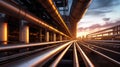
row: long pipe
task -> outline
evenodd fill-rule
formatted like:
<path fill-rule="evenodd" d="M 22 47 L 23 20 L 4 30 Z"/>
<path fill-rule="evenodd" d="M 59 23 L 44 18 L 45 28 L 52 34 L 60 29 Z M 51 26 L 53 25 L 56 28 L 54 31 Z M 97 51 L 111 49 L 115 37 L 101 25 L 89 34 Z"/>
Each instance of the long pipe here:
<path fill-rule="evenodd" d="M 29 47 L 40 46 L 44 45 L 53 44 L 60 43 L 67 42 L 67 40 L 63 41 L 61 41 L 49 42 L 39 43 L 27 44 L 21 44 L 8 46 L 2 46 L 0 47 L 0 51 L 4 51 L 14 49 L 24 48 Z"/>
<path fill-rule="evenodd" d="M 74 46 L 73 44 L 74 48 L 73 51 L 74 49 L 73 54 L 73 61 L 74 65 L 73 63 L 74 67 L 79 67 L 78 55 L 77 54 L 76 45 L 74 41 Z"/>
<path fill-rule="evenodd" d="M 3 0 L 0 0 L 0 7 L 5 9 L 2 10 L 5 10 L 11 14 L 13 15 L 14 13 L 14 15 L 24 17 L 25 20 L 30 21 L 30 22 L 44 27 L 48 29 L 56 32 L 60 34 L 69 38 L 70 38 L 70 37 L 62 32 L 47 24 L 39 18 L 27 12 L 26 11 L 19 8 L 15 6 L 14 6 L 7 2 Z"/>
<path fill-rule="evenodd" d="M 17 61 L 9 65 L 10 66 L 15 67 L 13 66 L 18 67 L 42 67 L 42 65 L 43 65 L 48 61 L 51 59 L 57 54 L 63 50 L 73 42 L 74 41 L 70 41 L 70 42 L 65 43 L 58 46 L 52 47 L 51 49 L 51 47 L 48 49 L 41 52 L 39 52 L 26 58 L 22 59 L 22 61 Z M 42 49 L 38 49 L 36 50 L 40 50 Z M 35 49 L 34 51 L 36 51 Z M 6 67 L 6 63 L 5 66 Z M 4 67 L 4 65 L 2 66 Z"/>
<path fill-rule="evenodd" d="M 51 67 L 57 67 L 58 64 L 65 54 L 72 44 L 72 43 L 59 55 L 55 60 L 55 62 L 54 60 L 50 66 Z"/>
<path fill-rule="evenodd" d="M 120 62 L 116 60 L 115 60 L 112 58 L 102 53 L 91 48 L 85 45 L 85 44 L 89 45 L 87 43 L 83 42 L 80 44 L 83 45 L 85 47 L 90 50 L 103 57 L 116 64 L 119 64 L 120 66 Z"/>
<path fill-rule="evenodd" d="M 47 1 L 42 0 L 38 0 L 38 2 L 40 2 L 47 10 L 51 15 L 51 17 L 52 15 L 54 19 L 57 20 L 57 21 L 67 32 L 70 36 L 72 36 L 69 29 L 68 28 L 66 24 L 62 18 L 60 14 L 52 0 L 45 0 Z M 44 2 L 44 3 L 43 4 L 43 2 Z"/>
<path fill-rule="evenodd" d="M 31 51 L 19 52 L 21 53 L 18 52 L 17 54 L 13 54 L 8 56 L 5 56 L 0 58 L 0 62 L 3 62 L 7 60 L 16 58 L 22 56 L 34 53 L 39 52 L 43 50 L 52 48 L 57 46 L 59 45 L 50 45 L 52 46 L 48 46 L 40 49 L 36 49 Z M 20 49 L 15 49 L 18 50 L 22 50 Z M 26 47 L 26 49 L 27 49 L 27 48 Z"/>
<path fill-rule="evenodd" d="M 93 64 L 84 52 L 80 47 L 80 45 L 79 47 L 77 42 L 76 45 L 79 52 L 80 53 L 82 58 L 83 58 L 83 60 L 85 63 L 86 67 L 94 67 L 94 65 Z"/>
<path fill-rule="evenodd" d="M 28 66 L 36 67 L 37 65 L 44 64 L 42 63 L 46 61 L 50 59 L 49 58 L 62 50 L 66 47 L 71 43 L 74 41 L 70 41 L 72 42 L 68 42 L 62 45 L 58 46 L 57 47 L 50 50 L 46 52 L 39 56 L 40 57 L 35 59 L 38 61 L 31 63 L 33 64 L 31 64 Z"/>

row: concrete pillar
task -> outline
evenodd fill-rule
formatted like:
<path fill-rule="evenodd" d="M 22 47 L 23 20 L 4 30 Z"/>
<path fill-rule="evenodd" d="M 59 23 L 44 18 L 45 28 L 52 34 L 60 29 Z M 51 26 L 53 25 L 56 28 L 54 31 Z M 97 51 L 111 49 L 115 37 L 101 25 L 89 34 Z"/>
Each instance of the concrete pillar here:
<path fill-rule="evenodd" d="M 42 29 L 40 29 L 40 42 L 42 42 Z"/>
<path fill-rule="evenodd" d="M 119 33 L 119 27 L 117 25 L 117 36 Z"/>
<path fill-rule="evenodd" d="M 8 25 L 5 21 L 5 14 L 0 13 L 0 40 L 1 44 L 7 44 L 8 39 L 8 35 L 7 37 L 8 33 Z"/>
<path fill-rule="evenodd" d="M 44 33 L 46 34 L 45 37 L 46 42 L 49 42 L 49 32 L 47 31 Z"/>
<path fill-rule="evenodd" d="M 67 40 L 67 37 L 64 37 L 65 40 Z"/>
<path fill-rule="evenodd" d="M 77 27 L 77 23 L 75 22 L 76 23 L 71 23 L 71 28 L 72 26 L 71 30 L 73 39 L 76 39 L 76 35 Z"/>
<path fill-rule="evenodd" d="M 112 35 L 110 34 L 112 33 L 108 33 L 108 36 Z"/>
<path fill-rule="evenodd" d="M 53 41 L 56 41 L 56 33 L 53 33 Z"/>
<path fill-rule="evenodd" d="M 29 26 L 27 25 L 27 21 L 23 20 L 21 21 L 20 32 L 19 37 L 21 42 L 25 43 L 29 43 Z"/>
<path fill-rule="evenodd" d="M 101 34 L 101 37 L 103 37 L 103 34 Z"/>
<path fill-rule="evenodd" d="M 60 41 L 62 41 L 62 35 L 60 35 Z"/>
<path fill-rule="evenodd" d="M 53 33 L 51 32 L 49 32 L 49 41 L 53 41 Z"/>

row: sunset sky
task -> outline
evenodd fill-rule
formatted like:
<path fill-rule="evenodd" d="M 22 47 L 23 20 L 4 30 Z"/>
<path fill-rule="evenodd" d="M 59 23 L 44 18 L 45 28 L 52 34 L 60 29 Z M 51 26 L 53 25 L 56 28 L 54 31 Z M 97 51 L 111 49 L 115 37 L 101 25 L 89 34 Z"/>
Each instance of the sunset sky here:
<path fill-rule="evenodd" d="M 106 28 L 120 24 L 120 0 L 92 0 L 92 4 L 91 2 L 90 6 L 87 11 L 84 17 L 79 21 L 78 26 L 77 37 L 80 36 L 82 36 L 96 31 Z"/>

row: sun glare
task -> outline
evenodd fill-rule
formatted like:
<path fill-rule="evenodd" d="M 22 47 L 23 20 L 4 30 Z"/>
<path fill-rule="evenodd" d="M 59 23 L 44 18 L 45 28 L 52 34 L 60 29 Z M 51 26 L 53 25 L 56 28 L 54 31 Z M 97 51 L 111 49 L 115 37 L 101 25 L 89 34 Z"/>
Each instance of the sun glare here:
<path fill-rule="evenodd" d="M 77 37 L 82 37 L 87 35 L 89 33 L 87 32 L 77 32 Z"/>

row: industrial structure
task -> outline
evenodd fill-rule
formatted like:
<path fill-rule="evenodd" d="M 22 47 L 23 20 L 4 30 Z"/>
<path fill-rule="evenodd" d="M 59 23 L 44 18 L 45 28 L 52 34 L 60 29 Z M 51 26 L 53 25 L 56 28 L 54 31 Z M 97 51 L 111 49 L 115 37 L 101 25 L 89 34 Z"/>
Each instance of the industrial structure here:
<path fill-rule="evenodd" d="M 81 18 L 83 15 L 85 11 L 88 7 L 90 0 L 80 0 L 82 1 L 77 0 L 71 1 L 73 0 L 63 0 L 65 1 L 57 0 L 46 0 L 48 1 L 40 0 L 1 0 L 0 3 L 0 24 L 1 26 L 0 31 L 1 33 L 0 38 L 0 42 L 6 42 L 4 43 L 13 42 L 28 43 L 37 42 L 41 42 L 56 41 L 63 40 L 72 39 L 76 38 L 76 29 L 77 23 Z M 68 3 L 69 2 L 71 3 Z"/>
<path fill-rule="evenodd" d="M 94 39 L 100 39 L 96 37 L 100 35 L 104 36 L 104 34 L 108 33 L 112 33 L 114 37 L 119 34 L 120 27 L 119 26 L 108 29 L 90 34 L 88 35 L 88 39 L 86 40 L 77 40 L 76 37 L 76 30 L 78 21 L 80 21 L 82 17 L 91 3 L 91 0 L 0 0 L 0 67 L 111 67 L 109 66 L 119 67 L 120 65 L 120 46 L 119 41 L 103 40 L 98 41 Z M 108 44 L 110 45 L 112 46 L 108 46 Z"/>

